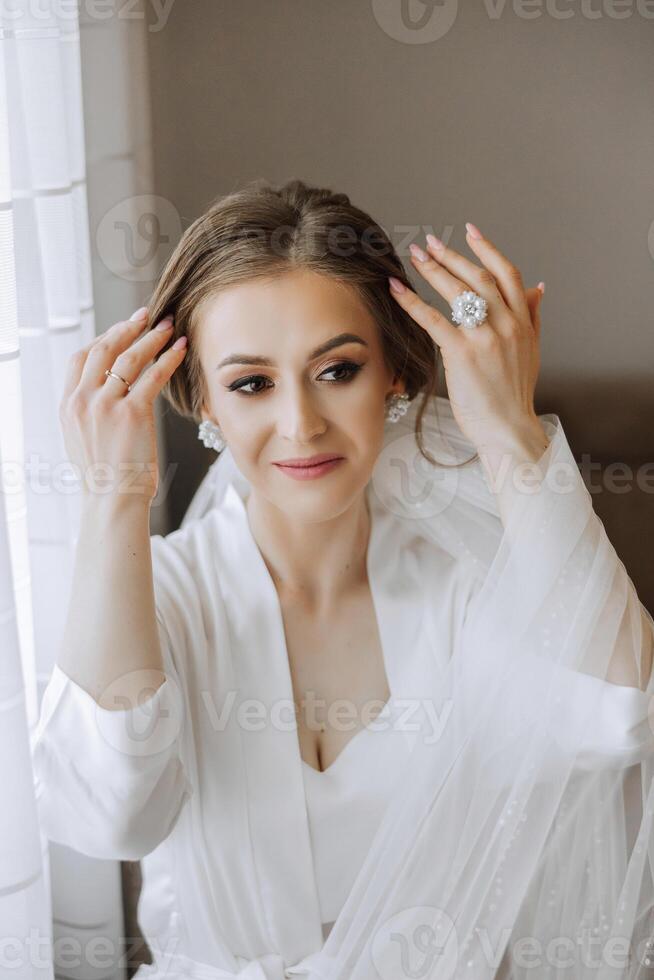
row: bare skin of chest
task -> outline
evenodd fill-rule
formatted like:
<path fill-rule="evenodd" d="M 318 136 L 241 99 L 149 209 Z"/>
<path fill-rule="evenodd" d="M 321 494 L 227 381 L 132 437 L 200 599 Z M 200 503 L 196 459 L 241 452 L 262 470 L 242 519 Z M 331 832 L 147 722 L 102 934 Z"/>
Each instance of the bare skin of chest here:
<path fill-rule="evenodd" d="M 334 762 L 351 738 L 374 720 L 390 696 L 375 612 L 368 584 L 350 592 L 346 600 L 341 600 L 337 610 L 319 613 L 309 610 L 301 600 L 280 596 L 297 717 L 299 746 L 302 759 L 316 770 L 323 771 Z"/>

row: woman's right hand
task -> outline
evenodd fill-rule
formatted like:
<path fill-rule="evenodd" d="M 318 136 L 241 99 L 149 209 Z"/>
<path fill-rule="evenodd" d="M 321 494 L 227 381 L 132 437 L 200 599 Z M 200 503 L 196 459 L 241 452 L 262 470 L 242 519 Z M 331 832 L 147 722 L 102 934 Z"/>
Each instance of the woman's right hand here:
<path fill-rule="evenodd" d="M 140 336 L 147 325 L 147 310 L 141 310 L 130 320 L 118 322 L 71 357 L 59 410 L 65 445 L 71 462 L 79 466 L 84 497 L 115 502 L 137 501 L 149 506 L 157 492 L 159 479 L 154 409 L 156 396 L 183 360 L 186 352 L 186 338 L 180 338 L 140 375 L 142 370 L 171 338 L 172 318 L 167 318 L 155 328 Z M 104 373 L 109 368 L 132 385 L 130 391 L 123 382 Z"/>

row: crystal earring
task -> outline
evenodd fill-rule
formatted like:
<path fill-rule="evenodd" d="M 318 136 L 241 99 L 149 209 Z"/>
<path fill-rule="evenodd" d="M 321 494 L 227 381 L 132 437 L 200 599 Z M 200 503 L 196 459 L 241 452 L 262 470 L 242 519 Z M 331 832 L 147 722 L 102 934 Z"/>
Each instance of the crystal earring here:
<path fill-rule="evenodd" d="M 211 420 L 203 420 L 198 427 L 198 437 L 207 448 L 211 448 L 219 452 L 224 448 L 226 444 L 219 426 Z"/>
<path fill-rule="evenodd" d="M 405 393 L 393 393 L 387 401 L 386 413 L 385 418 L 392 423 L 398 422 L 399 418 L 406 414 L 410 401 L 409 396 Z"/>

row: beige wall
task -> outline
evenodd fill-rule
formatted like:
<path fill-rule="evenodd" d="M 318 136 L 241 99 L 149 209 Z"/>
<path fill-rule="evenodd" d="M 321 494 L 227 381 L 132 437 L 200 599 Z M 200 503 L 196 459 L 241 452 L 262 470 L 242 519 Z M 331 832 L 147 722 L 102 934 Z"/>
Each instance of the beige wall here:
<path fill-rule="evenodd" d="M 414 18 L 434 7 L 425 29 L 407 30 L 399 18 L 400 0 L 274 0 L 177 0 L 161 30 L 151 8 L 148 38 L 156 191 L 174 204 L 185 228 L 216 196 L 260 175 L 279 182 L 294 176 L 343 191 L 384 225 L 406 260 L 408 240 L 423 240 L 417 229 L 424 225 L 465 253 L 464 222 L 471 219 L 519 265 L 529 286 L 544 279 L 542 369 L 537 394 L 537 410 L 558 412 L 577 458 L 588 452 L 594 461 L 624 461 L 634 468 L 654 459 L 654 315 L 653 311 L 654 129 L 654 3 L 612 6 L 608 0 L 515 5 L 485 2 L 407 3 Z M 595 506 L 649 609 L 654 610 L 653 536 L 654 480 L 650 475 L 651 493 L 633 488 L 622 496 L 605 489 L 594 496 Z M 176 525 L 209 459 L 188 425 L 168 419 L 170 452 L 181 463 L 173 487 L 171 522 Z M 431 25 L 449 19 L 454 21 L 440 37 L 423 44 Z M 444 300 L 431 296 L 444 311 Z"/>

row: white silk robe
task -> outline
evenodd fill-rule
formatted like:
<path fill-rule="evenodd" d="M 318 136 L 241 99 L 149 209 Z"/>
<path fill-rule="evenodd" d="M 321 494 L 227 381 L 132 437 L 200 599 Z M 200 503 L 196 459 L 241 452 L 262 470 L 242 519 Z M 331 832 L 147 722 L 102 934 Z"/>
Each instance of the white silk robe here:
<path fill-rule="evenodd" d="M 157 617 L 167 679 L 151 700 L 139 708 L 112 711 L 102 708 L 56 665 L 46 691 L 32 753 L 41 821 L 48 837 L 86 854 L 107 859 L 142 860 L 143 886 L 138 908 L 139 922 L 156 962 L 140 968 L 137 977 L 263 980 L 310 974 L 323 942 L 297 732 L 294 723 L 293 693 L 280 606 L 274 584 L 249 529 L 245 507 L 246 484 L 231 483 L 220 506 L 165 537 L 151 537 Z M 367 566 L 392 699 L 407 699 L 403 721 L 410 739 L 412 704 L 435 689 L 480 580 L 473 562 L 453 557 L 416 533 L 414 522 L 396 518 L 367 485 L 372 524 Z M 571 713 L 589 684 L 604 684 L 599 723 L 593 727 L 578 763 L 588 766 L 627 765 L 652 751 L 652 731 L 647 725 L 647 699 L 645 693 L 569 672 Z M 160 719 L 152 737 L 134 738 L 153 717 Z M 252 701 L 248 712 L 239 715 L 239 704 Z"/>

